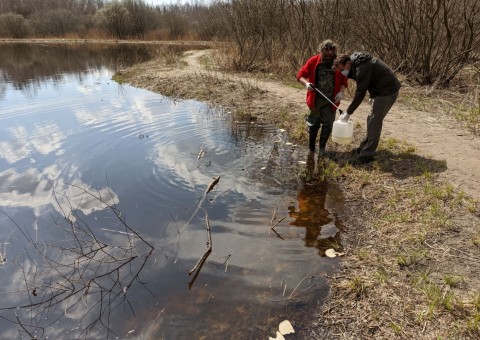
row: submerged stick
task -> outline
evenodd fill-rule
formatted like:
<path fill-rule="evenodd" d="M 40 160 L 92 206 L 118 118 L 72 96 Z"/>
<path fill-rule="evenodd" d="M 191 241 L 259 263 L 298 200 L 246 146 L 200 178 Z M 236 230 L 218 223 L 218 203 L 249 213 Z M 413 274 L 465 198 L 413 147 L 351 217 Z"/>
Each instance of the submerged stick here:
<path fill-rule="evenodd" d="M 201 159 L 205 154 L 205 150 L 204 152 L 203 149 L 200 149 L 200 151 L 198 155 L 197 156 L 197 161 Z"/>
<path fill-rule="evenodd" d="M 269 226 L 272 226 L 276 218 L 276 208 L 274 207 L 273 209 L 272 216 Z"/>
<path fill-rule="evenodd" d="M 208 257 L 212 250 L 211 228 L 208 218 L 208 215 L 206 214 L 205 218 L 207 231 L 208 235 L 208 248 L 206 251 L 193 268 L 189 271 L 189 275 L 201 268 L 203 264 Z"/>
<path fill-rule="evenodd" d="M 275 223 L 271 228 L 272 230 L 280 223 L 288 216 L 286 216 L 282 218 Z"/>
<path fill-rule="evenodd" d="M 276 217 L 276 212 L 274 209 L 274 214 L 270 223 L 271 227 L 270 227 L 271 229 L 280 239 L 285 240 L 275 229 L 276 226 L 284 220 L 287 216 L 284 217 L 280 219 L 274 224 L 273 223 Z"/>

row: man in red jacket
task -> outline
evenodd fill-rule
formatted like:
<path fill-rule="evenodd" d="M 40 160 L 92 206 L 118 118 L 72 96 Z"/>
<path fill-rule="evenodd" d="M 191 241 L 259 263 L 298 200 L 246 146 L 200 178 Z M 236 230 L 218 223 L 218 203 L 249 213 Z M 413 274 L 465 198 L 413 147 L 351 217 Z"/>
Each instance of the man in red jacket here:
<path fill-rule="evenodd" d="M 316 140 L 318 131 L 321 127 L 319 142 L 319 156 L 328 156 L 325 148 L 332 131 L 336 109 L 329 101 L 315 91 L 315 87 L 338 106 L 343 96 L 343 92 L 348 85 L 347 78 L 339 71 L 333 68 L 333 62 L 336 57 L 337 45 L 330 40 L 325 40 L 319 46 L 319 54 L 309 58 L 297 74 L 297 80 L 307 88 L 307 92 L 306 101 L 309 108 L 309 113 L 306 118 L 306 122 L 309 136 L 309 148 L 311 152 L 315 151 Z"/>

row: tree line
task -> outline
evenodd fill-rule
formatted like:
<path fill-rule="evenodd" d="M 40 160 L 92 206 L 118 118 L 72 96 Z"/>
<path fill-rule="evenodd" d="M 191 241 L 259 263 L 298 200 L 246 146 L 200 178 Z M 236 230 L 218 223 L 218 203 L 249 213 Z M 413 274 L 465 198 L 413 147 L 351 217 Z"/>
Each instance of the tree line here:
<path fill-rule="evenodd" d="M 480 0 L 216 0 L 206 3 L 195 1 L 183 4 L 156 6 L 150 6 L 142 0 L 1 0 L 0 5 L 0 37 L 24 38 L 29 37 L 110 37 L 120 39 L 150 39 L 217 40 L 223 42 L 226 63 L 224 67 L 242 71 L 260 71 L 287 74 L 297 69 L 307 58 L 315 53 L 319 43 L 326 38 L 334 39 L 340 46 L 342 51 L 366 50 L 380 57 L 398 71 L 420 84 L 448 85 L 460 70 L 468 63 L 478 66 L 480 58 Z"/>
<path fill-rule="evenodd" d="M 184 39 L 203 40 L 211 38 L 205 29 L 206 25 L 202 25 L 202 18 L 206 18 L 207 6 L 195 2 L 179 5 L 152 6 L 147 4 L 144 0 L 35 0 L 1 0 L 0 5 L 0 37 L 7 38 L 23 38 L 36 37 L 43 38 L 58 37 L 135 39 L 163 40 L 168 39 Z"/>

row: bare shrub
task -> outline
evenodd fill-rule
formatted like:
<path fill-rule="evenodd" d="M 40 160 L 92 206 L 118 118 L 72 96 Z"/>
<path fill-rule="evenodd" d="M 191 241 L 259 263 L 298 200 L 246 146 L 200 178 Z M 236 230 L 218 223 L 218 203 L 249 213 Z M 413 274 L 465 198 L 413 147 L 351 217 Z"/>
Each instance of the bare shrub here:
<path fill-rule="evenodd" d="M 214 3 L 211 8 L 213 15 L 212 26 L 218 37 L 233 43 L 235 56 L 232 67 L 239 70 L 248 71 L 260 70 L 272 72 L 287 72 L 291 74 L 301 66 L 309 56 L 315 54 L 319 42 L 327 38 L 337 41 L 343 51 L 367 50 L 385 61 L 395 69 L 422 84 L 448 85 L 458 71 L 472 58 L 479 55 L 480 47 L 480 0 L 430 0 L 423 2 L 415 0 L 386 1 L 380 0 L 341 0 L 319 1 L 297 0 L 232 0 Z"/>
<path fill-rule="evenodd" d="M 78 21 L 77 16 L 72 12 L 68 10 L 62 9 L 56 9 L 45 12 L 38 13 L 31 17 L 31 21 L 35 31 L 38 35 L 45 36 L 61 36 L 63 37 L 67 34 L 76 30 L 77 29 Z"/>
<path fill-rule="evenodd" d="M 23 15 L 11 12 L 3 14 L 0 14 L 0 36 L 6 37 L 19 38 L 24 38 L 29 34 L 28 24 Z"/>
<path fill-rule="evenodd" d="M 185 35 L 187 31 L 188 24 L 188 20 L 180 13 L 174 10 L 168 10 L 163 13 L 162 18 L 162 23 L 168 30 L 170 39 L 177 39 Z"/>
<path fill-rule="evenodd" d="M 139 38 L 143 38 L 146 32 L 151 29 L 154 28 L 156 19 L 155 18 L 156 14 L 154 10 L 148 7 L 143 0 L 124 0 L 123 3 L 128 12 L 130 24 L 130 35 L 135 36 Z"/>
<path fill-rule="evenodd" d="M 245 71 L 259 70 L 271 72 L 293 72 L 310 56 L 315 53 L 319 42 L 327 38 L 334 38 L 342 35 L 345 30 L 338 22 L 342 5 L 341 0 L 321 2 L 313 2 L 306 0 L 235 0 L 227 3 L 219 2 L 212 6 L 212 10 L 215 14 L 217 31 L 234 44 L 238 56 L 234 62 L 234 68 Z"/>
<path fill-rule="evenodd" d="M 95 16 L 95 20 L 98 26 L 110 35 L 115 37 L 119 39 L 126 39 L 131 30 L 130 28 L 131 24 L 129 13 L 125 5 L 116 1 L 115 1 L 108 4 L 97 12 Z"/>
<path fill-rule="evenodd" d="M 219 21 L 218 25 L 223 28 L 223 31 L 234 44 L 237 56 L 233 61 L 233 69 L 245 71 L 252 71 L 260 68 L 260 64 L 270 59 L 265 53 L 266 46 L 271 45 L 274 41 L 272 34 L 272 28 L 269 24 L 271 19 L 272 11 L 268 14 L 265 2 L 252 0 L 239 0 L 228 3 L 218 3 L 215 9 L 218 13 L 217 17 Z"/>
<path fill-rule="evenodd" d="M 352 28 L 356 30 L 357 41 L 368 50 L 376 54 L 403 73 L 423 84 L 430 84 L 447 85 L 459 71 L 469 60 L 474 53 L 478 53 L 480 45 L 480 2 L 476 0 L 430 0 L 421 2 L 413 0 L 387 1 L 376 0 L 352 0 L 350 6 L 360 18 L 368 18 L 372 20 L 356 20 Z"/>

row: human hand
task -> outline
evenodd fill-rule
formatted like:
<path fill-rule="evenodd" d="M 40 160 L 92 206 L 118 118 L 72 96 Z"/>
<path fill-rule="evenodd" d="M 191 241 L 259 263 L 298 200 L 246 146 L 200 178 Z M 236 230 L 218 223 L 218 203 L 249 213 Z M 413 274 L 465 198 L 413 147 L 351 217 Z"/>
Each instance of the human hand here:
<path fill-rule="evenodd" d="M 313 83 L 312 85 L 310 82 L 306 82 L 308 83 L 305 83 L 305 86 L 308 91 L 314 91 Z"/>
<path fill-rule="evenodd" d="M 341 114 L 339 118 L 342 121 L 340 122 L 347 123 L 350 117 L 350 116 L 351 115 L 346 112 L 345 112 Z"/>
<path fill-rule="evenodd" d="M 344 95 L 343 96 L 343 92 L 338 92 L 336 96 L 335 97 L 335 102 L 338 102 L 342 100 Z"/>

